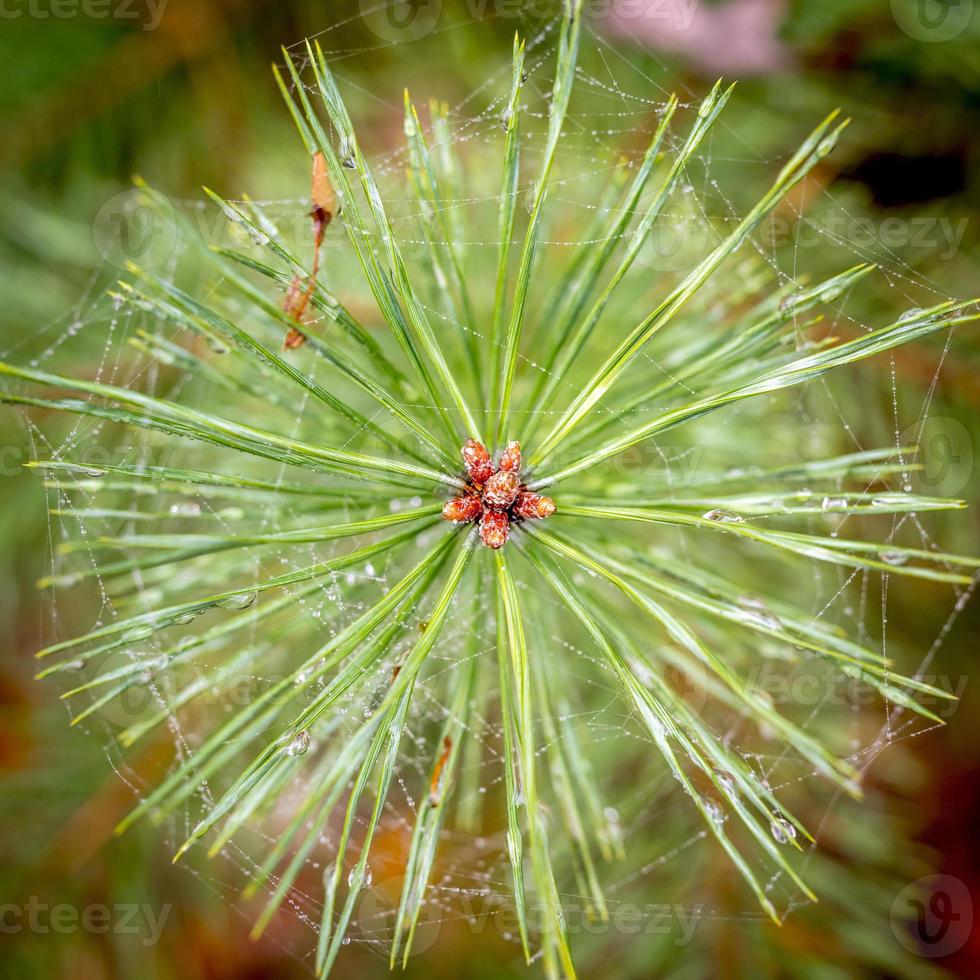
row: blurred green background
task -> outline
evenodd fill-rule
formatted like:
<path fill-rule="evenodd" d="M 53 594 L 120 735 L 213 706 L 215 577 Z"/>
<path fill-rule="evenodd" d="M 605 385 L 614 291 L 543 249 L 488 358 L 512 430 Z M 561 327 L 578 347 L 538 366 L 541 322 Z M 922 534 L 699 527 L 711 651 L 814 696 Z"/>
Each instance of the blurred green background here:
<path fill-rule="evenodd" d="M 221 0 L 4 0 L 0 21 L 0 355 L 13 361 L 56 357 L 58 344 L 104 315 L 103 292 L 119 272 L 116 236 L 142 232 L 127 226 L 127 189 L 136 173 L 195 214 L 205 184 L 226 197 L 281 201 L 305 195 L 309 168 L 268 71 L 280 47 L 317 35 L 341 75 L 370 150 L 382 155 L 401 139 L 400 99 L 407 84 L 418 102 L 444 98 L 460 117 L 482 110 L 480 86 L 507 63 L 514 29 L 531 37 L 554 20 L 553 4 L 495 1 L 400 3 L 390 17 L 379 3 Z M 694 99 L 721 74 L 741 81 L 711 148 L 713 172 L 731 208 L 743 206 L 770 168 L 833 105 L 856 120 L 820 178 L 824 192 L 794 203 L 827 232 L 804 244 L 775 224 L 763 247 L 786 267 L 798 256 L 814 274 L 843 268 L 857 255 L 879 261 L 886 272 L 864 298 L 867 314 L 976 294 L 980 277 L 980 6 L 969 0 L 652 0 L 586 4 L 600 46 L 582 58 L 589 75 L 657 101 L 670 89 Z M 246 940 L 249 922 L 219 872 L 174 868 L 152 828 L 115 841 L 110 830 L 132 799 L 101 736 L 73 730 L 55 692 L 33 681 L 33 655 L 53 614 L 33 585 L 49 558 L 47 504 L 37 479 L 21 468 L 35 450 L 16 412 L 1 409 L 0 614 L 6 640 L 0 665 L 0 833 L 4 851 L 0 890 L 0 977 L 253 978 L 308 976 L 309 928 L 285 915 L 276 934 L 255 945 Z M 976 603 L 968 603 L 953 622 L 931 667 L 964 693 L 947 726 L 885 752 L 869 773 L 869 803 L 836 811 L 839 818 L 860 822 L 861 841 L 826 827 L 828 856 L 811 870 L 832 881 L 836 861 L 877 882 L 867 895 L 802 910 L 777 937 L 735 918 L 696 933 L 697 952 L 639 936 L 589 937 L 583 976 L 931 976 L 935 967 L 966 977 L 980 977 L 980 694 L 972 670 L 980 638 Z M 899 352 L 894 366 L 906 405 L 918 405 L 938 376 L 925 443 L 928 467 L 948 483 L 937 489 L 979 501 L 976 455 L 980 398 L 980 344 L 963 334 L 941 362 L 938 349 Z M 887 912 L 907 884 L 934 872 L 958 881 L 975 906 L 955 893 L 958 942 L 934 948 L 927 929 L 895 958 L 877 943 L 894 943 Z M 411 963 L 412 976 L 525 976 L 512 945 L 447 922 L 435 950 Z M 892 609 L 891 633 L 920 660 L 950 614 L 949 596 L 926 591 Z M 55 905 L 81 910 L 125 903 L 153 913 L 136 918 L 137 931 L 51 921 Z M 976 516 L 957 520 L 943 544 L 963 554 L 980 551 Z M 375 954 L 352 947 L 338 974 L 381 976 L 387 967 Z M 616 128 L 612 100 L 586 96 L 573 110 Z M 863 394 L 887 409 L 892 394 L 888 363 L 881 362 L 879 383 Z M 778 953 L 765 967 L 755 964 L 752 944 L 771 945 Z M 659 901 L 656 876 L 645 880 L 642 901 Z M 643 864 L 645 842 L 633 840 L 629 864 Z M 92 338 L 90 357 L 102 354 L 105 331 Z M 719 871 L 717 905 L 725 906 L 725 872 Z M 674 830 L 660 825 L 654 854 Z M 831 961 L 800 975 L 794 964 Z M 47 908 L 28 925 L 30 903 Z"/>

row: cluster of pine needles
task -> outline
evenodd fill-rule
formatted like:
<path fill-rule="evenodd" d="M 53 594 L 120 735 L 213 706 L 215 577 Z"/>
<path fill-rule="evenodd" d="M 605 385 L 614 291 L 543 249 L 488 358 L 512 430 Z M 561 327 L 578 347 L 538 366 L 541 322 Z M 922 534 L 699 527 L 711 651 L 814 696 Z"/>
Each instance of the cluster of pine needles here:
<path fill-rule="evenodd" d="M 41 675 L 67 678 L 76 723 L 108 711 L 137 687 L 168 692 L 116 735 L 127 749 L 182 720 L 207 733 L 178 747 L 176 761 L 119 827 L 199 807 L 201 816 L 177 856 L 207 837 L 215 855 L 249 824 L 277 821 L 245 891 L 267 896 L 254 930 L 260 934 L 330 836 L 315 967 L 326 975 L 347 937 L 394 778 L 408 727 L 429 768 L 417 773 L 402 892 L 391 929 L 391 964 L 409 957 L 446 820 L 476 830 L 481 775 L 500 772 L 514 908 L 526 957 L 538 954 L 548 976 L 574 975 L 559 879 L 572 873 L 592 917 L 607 917 L 599 864 L 621 849 L 579 718 L 614 680 L 632 726 L 642 729 L 766 914 L 779 921 L 767 881 L 771 871 L 813 897 L 789 856 L 813 837 L 766 780 L 669 678 L 671 670 L 696 674 L 708 704 L 739 716 L 840 791 L 861 796 L 856 766 L 752 686 L 730 648 L 743 641 L 820 662 L 870 687 L 899 710 L 936 718 L 920 700 L 945 696 L 811 610 L 728 576 L 720 555 L 746 552 L 793 570 L 827 564 L 844 576 L 873 573 L 968 585 L 976 559 L 837 533 L 861 520 L 962 507 L 961 501 L 920 496 L 902 484 L 916 465 L 914 447 L 893 446 L 776 466 L 693 467 L 678 488 L 652 448 L 665 433 L 977 318 L 975 303 L 943 303 L 847 338 L 805 339 L 820 314 L 876 270 L 859 264 L 813 286 L 783 283 L 751 261 L 731 272 L 744 243 L 776 205 L 832 150 L 844 124 L 829 115 L 776 173 L 766 194 L 700 260 L 653 295 L 628 275 L 731 93 L 717 84 L 689 117 L 671 97 L 645 152 L 604 186 L 580 245 L 556 260 L 542 239 L 582 33 L 580 0 L 566 2 L 543 141 L 531 177 L 521 154 L 526 49 L 515 40 L 511 78 L 495 127 L 503 155 L 486 149 L 466 162 L 456 154 L 447 111 L 434 104 L 428 133 L 405 97 L 406 178 L 422 248 L 408 258 L 322 50 L 276 77 L 314 167 L 314 252 L 287 244 L 258 206 L 211 197 L 259 251 L 206 246 L 187 228 L 181 238 L 210 287 L 198 294 L 135 264 L 114 296 L 118 308 L 149 323 L 129 338 L 141 354 L 182 377 L 166 394 L 3 363 L 4 401 L 128 428 L 169 448 L 167 466 L 138 460 L 96 467 L 65 452 L 35 463 L 75 517 L 123 519 L 126 534 L 85 536 L 61 544 L 68 564 L 44 581 L 51 589 L 97 582 L 111 597 L 112 615 L 87 632 L 41 649 Z M 514 439 L 523 447 L 522 485 L 554 498 L 550 520 L 517 522 L 504 548 L 486 550 L 472 526 L 441 521 L 443 505 L 468 485 L 459 448 L 470 439 L 498 451 Z M 374 302 L 382 333 L 332 293 L 319 249 L 345 235 Z M 499 175 L 495 256 L 489 269 L 466 243 L 487 237 L 462 221 L 468 167 Z M 279 666 L 281 678 L 226 716 L 199 706 L 226 679 Z M 70 503 L 116 492 L 141 504 L 122 511 Z M 321 546 L 350 539 L 356 547 L 302 560 Z M 637 449 L 645 466 L 617 465 Z M 416 695 L 444 708 L 434 720 Z M 167 201 L 143 185 L 147 205 Z M 202 662 L 209 672 L 178 680 Z"/>

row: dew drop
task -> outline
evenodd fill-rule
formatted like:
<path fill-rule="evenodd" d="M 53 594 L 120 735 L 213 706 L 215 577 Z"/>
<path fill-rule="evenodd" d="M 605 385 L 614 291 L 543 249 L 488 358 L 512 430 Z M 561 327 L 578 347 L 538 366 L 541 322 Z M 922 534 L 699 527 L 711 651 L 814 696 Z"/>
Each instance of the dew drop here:
<path fill-rule="evenodd" d="M 311 741 L 309 733 L 306 730 L 302 730 L 285 746 L 285 754 L 289 757 L 295 757 L 300 756 L 306 753 L 310 747 Z"/>
<path fill-rule="evenodd" d="M 196 517 L 201 515 L 201 505 L 192 501 L 185 501 L 172 504 L 169 509 L 170 516 L 179 517 Z"/>
<path fill-rule="evenodd" d="M 725 821 L 725 815 L 718 803 L 710 799 L 704 800 L 704 808 L 709 817 L 715 825 L 722 825 Z"/>
<path fill-rule="evenodd" d="M 744 522 L 743 518 L 733 511 L 721 508 L 717 508 L 707 511 L 702 515 L 704 519 L 720 523 L 739 524 Z"/>
<path fill-rule="evenodd" d="M 783 844 L 787 843 L 795 839 L 797 834 L 796 829 L 791 823 L 781 816 L 774 816 L 770 828 L 773 837 L 778 843 Z"/>
<path fill-rule="evenodd" d="M 908 555 L 899 551 L 886 551 L 881 553 L 881 559 L 886 563 L 893 566 L 901 566 L 906 564 L 908 560 Z"/>
<path fill-rule="evenodd" d="M 249 592 L 229 596 L 216 604 L 222 608 L 237 610 L 242 610 L 251 606 L 256 600 L 257 596 L 257 592 Z"/>
<path fill-rule="evenodd" d="M 782 622 L 761 599 L 749 596 L 742 596 L 738 601 L 738 605 L 748 621 L 771 629 L 782 629 Z"/>
<path fill-rule="evenodd" d="M 366 865 L 361 876 L 361 888 L 369 888 L 373 881 L 373 875 L 369 865 Z M 357 881 L 357 868 L 356 866 L 349 871 L 348 880 L 348 887 L 354 887 Z"/>
<path fill-rule="evenodd" d="M 722 787 L 726 793 L 732 794 L 736 792 L 736 781 L 734 776 L 729 772 L 722 770 L 715 770 L 714 775 L 716 782 Z"/>

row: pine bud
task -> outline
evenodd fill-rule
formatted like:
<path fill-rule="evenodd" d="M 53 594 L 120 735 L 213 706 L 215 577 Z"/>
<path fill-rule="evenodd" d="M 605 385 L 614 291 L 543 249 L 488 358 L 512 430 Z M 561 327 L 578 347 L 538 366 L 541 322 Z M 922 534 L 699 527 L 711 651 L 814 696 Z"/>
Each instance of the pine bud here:
<path fill-rule="evenodd" d="M 518 473 L 521 468 L 521 448 L 519 442 L 514 441 L 509 443 L 501 454 L 499 466 L 500 470 Z"/>
<path fill-rule="evenodd" d="M 515 515 L 525 519 L 542 519 L 550 516 L 555 512 L 556 508 L 554 501 L 549 497 L 539 495 L 531 491 L 521 491 L 518 496 L 514 508 Z"/>
<path fill-rule="evenodd" d="M 480 523 L 480 535 L 484 545 L 495 550 L 503 547 L 509 538 L 510 522 L 505 512 L 491 510 L 484 510 Z"/>
<path fill-rule="evenodd" d="M 518 476 L 512 472 L 502 470 L 493 474 L 485 484 L 483 495 L 483 502 L 489 507 L 501 510 L 505 510 L 510 507 L 517 497 L 520 490 L 520 482 Z"/>
<path fill-rule="evenodd" d="M 486 448 L 480 443 L 473 439 L 468 439 L 461 450 L 466 469 L 470 477 L 476 484 L 481 485 L 487 481 L 494 471 L 494 467 L 492 459 Z"/>
<path fill-rule="evenodd" d="M 477 497 L 469 494 L 450 499 L 444 506 L 442 512 L 442 519 L 456 523 L 473 521 L 480 515 L 482 508 L 481 500 Z"/>

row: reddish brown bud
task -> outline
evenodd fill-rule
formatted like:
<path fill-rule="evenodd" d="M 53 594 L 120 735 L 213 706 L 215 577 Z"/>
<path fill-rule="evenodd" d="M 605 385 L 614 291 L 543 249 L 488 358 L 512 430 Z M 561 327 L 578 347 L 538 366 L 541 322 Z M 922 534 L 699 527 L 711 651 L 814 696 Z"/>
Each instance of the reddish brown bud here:
<path fill-rule="evenodd" d="M 521 468 L 521 450 L 519 442 L 514 441 L 509 443 L 501 454 L 499 466 L 500 470 L 518 473 Z"/>
<path fill-rule="evenodd" d="M 492 508 L 503 510 L 508 509 L 517 497 L 520 490 L 520 482 L 518 477 L 515 473 L 501 470 L 493 474 L 485 484 L 483 495 L 484 504 Z"/>
<path fill-rule="evenodd" d="M 443 519 L 454 523 L 467 522 L 474 520 L 479 516 L 483 505 L 478 497 L 471 495 L 465 495 L 450 499 L 444 506 L 442 512 Z"/>
<path fill-rule="evenodd" d="M 480 535 L 484 545 L 495 550 L 503 547 L 509 538 L 510 522 L 505 512 L 492 510 L 484 510 L 480 523 Z"/>
<path fill-rule="evenodd" d="M 300 331 L 295 328 L 290 328 L 285 337 L 283 343 L 284 349 L 290 350 L 299 348 L 305 343 L 306 339 L 305 335 Z"/>
<path fill-rule="evenodd" d="M 461 450 L 466 469 L 470 477 L 476 484 L 481 485 L 487 481 L 494 471 L 494 467 L 492 459 L 486 448 L 480 443 L 472 439 L 468 439 Z"/>
<path fill-rule="evenodd" d="M 542 496 L 530 491 L 522 491 L 518 496 L 514 508 L 515 515 L 525 519 L 542 519 L 550 516 L 555 512 L 556 507 L 551 497 Z"/>
<path fill-rule="evenodd" d="M 552 499 L 530 491 L 520 478 L 521 456 L 520 444 L 515 441 L 508 444 L 501 453 L 499 469 L 495 464 L 484 446 L 474 439 L 468 439 L 461 451 L 471 483 L 462 494 L 446 502 L 442 511 L 443 518 L 454 523 L 477 522 L 481 539 L 484 545 L 492 549 L 502 548 L 509 539 L 512 521 L 546 519 L 556 512 L 556 506 Z"/>

